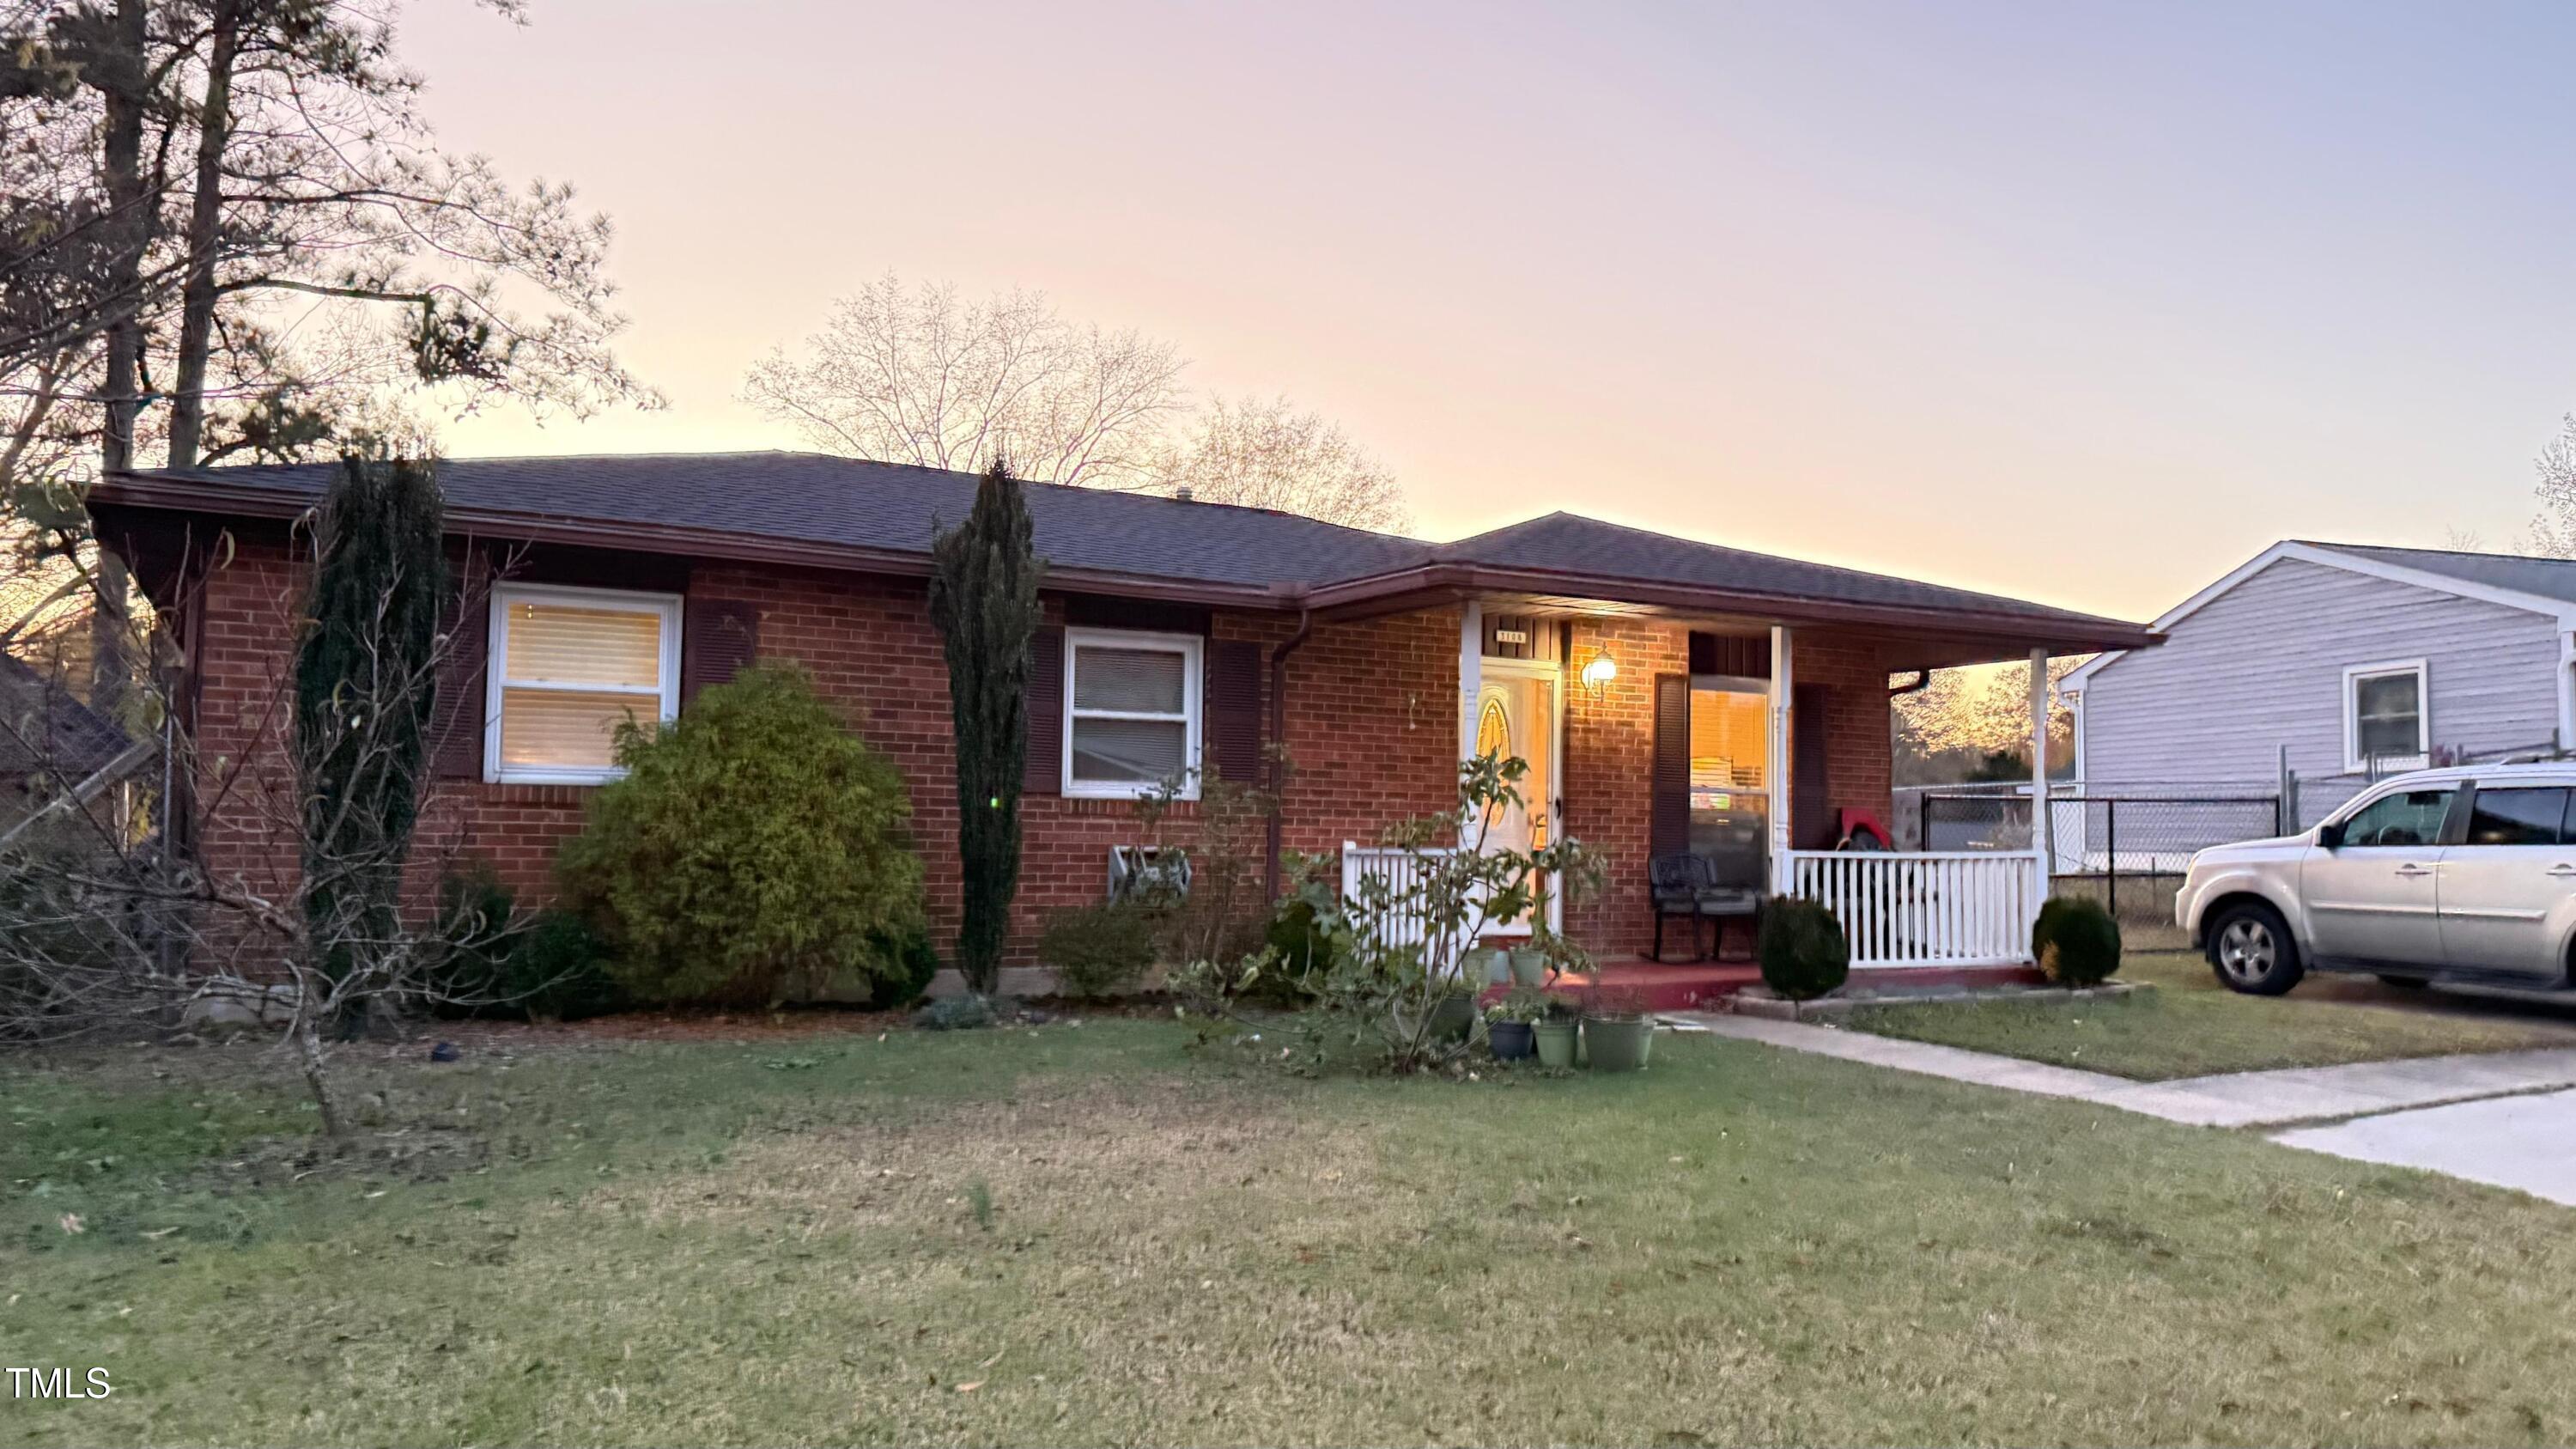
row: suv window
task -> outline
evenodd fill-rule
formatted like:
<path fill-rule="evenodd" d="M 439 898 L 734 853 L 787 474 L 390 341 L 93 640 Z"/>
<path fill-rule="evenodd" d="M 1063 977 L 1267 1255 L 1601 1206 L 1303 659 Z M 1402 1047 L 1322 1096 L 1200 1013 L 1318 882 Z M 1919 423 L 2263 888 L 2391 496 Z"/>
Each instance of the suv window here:
<path fill-rule="evenodd" d="M 2569 793 L 2566 787 L 2481 787 L 2475 795 L 2465 843 L 2480 846 L 2554 846 L 2564 840 L 2563 825 Z"/>
<path fill-rule="evenodd" d="M 2373 802 L 2347 820 L 2343 837 L 2347 846 L 2376 846 L 2409 847 L 2438 843 L 2443 821 L 2456 790 L 2450 787 L 2397 792 Z"/>

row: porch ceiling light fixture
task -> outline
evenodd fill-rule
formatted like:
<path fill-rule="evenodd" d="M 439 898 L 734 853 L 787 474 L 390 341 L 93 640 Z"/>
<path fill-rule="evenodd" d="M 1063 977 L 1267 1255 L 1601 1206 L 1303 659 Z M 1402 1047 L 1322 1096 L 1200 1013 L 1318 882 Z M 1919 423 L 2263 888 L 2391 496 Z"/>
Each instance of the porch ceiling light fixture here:
<path fill-rule="evenodd" d="M 1617 676 L 1617 663 L 1607 648 L 1603 647 L 1582 667 L 1579 677 L 1588 694 L 1597 702 Z"/>

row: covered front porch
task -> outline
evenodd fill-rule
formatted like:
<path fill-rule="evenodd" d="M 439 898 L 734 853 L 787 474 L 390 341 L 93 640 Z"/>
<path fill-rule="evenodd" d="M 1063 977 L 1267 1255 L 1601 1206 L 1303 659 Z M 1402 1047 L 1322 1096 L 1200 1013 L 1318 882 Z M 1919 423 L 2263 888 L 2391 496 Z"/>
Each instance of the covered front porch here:
<path fill-rule="evenodd" d="M 1936 667 L 2027 660 L 2034 783 L 2044 785 L 2048 659 L 2140 637 L 2133 627 L 1995 599 L 1991 610 L 1772 596 L 1757 614 L 1737 592 L 1720 586 L 1681 587 L 1589 578 L 1583 588 L 1459 587 L 1448 600 L 1457 624 L 1456 750 L 1461 761 L 1496 752 L 1528 760 L 1527 804 L 1488 833 L 1517 849 L 1571 835 L 1601 855 L 1608 878 L 1593 899 L 1569 903 L 1550 891 L 1545 923 L 1594 955 L 1608 973 L 1653 995 L 1718 996 L 1759 978 L 1750 958 L 1759 902 L 1781 895 L 1818 901 L 1844 924 L 1856 972 L 2006 971 L 2029 964 L 2029 929 L 2048 891 L 2046 839 L 2011 852 L 1900 852 L 1891 848 L 1892 698 Z M 1398 854 L 1353 840 L 1342 852 L 1345 895 L 1365 876 L 1403 870 Z M 1527 918 L 1496 928 L 1488 937 L 1527 936 L 1538 924 Z M 1713 961 L 1712 938 L 1722 931 L 1731 950 Z"/>

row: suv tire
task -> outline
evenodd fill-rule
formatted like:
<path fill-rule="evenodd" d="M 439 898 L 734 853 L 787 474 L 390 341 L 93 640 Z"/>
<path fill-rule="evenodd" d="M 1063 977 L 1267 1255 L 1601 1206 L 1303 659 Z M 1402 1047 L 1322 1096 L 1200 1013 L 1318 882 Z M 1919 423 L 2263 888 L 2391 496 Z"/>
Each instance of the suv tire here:
<path fill-rule="evenodd" d="M 2244 900 L 2224 906 L 2207 926 L 2207 958 L 2222 985 L 2243 994 L 2280 995 L 2290 991 L 2304 976 L 2304 966 L 2299 948 L 2282 916 L 2268 904 Z"/>

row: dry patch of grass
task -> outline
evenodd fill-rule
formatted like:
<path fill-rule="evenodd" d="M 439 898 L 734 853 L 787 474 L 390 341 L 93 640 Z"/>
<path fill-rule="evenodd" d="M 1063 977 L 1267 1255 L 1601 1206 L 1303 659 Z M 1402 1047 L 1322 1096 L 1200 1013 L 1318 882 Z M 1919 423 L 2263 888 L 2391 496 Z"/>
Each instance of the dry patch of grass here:
<path fill-rule="evenodd" d="M 2216 983 L 2200 956 L 2186 952 L 2131 952 L 2120 975 L 2154 988 L 2115 999 L 2066 1000 L 2037 996 L 1970 1002 L 1936 1002 L 1864 1008 L 1839 1019 L 1853 1029 L 2077 1067 L 2143 1080 L 2440 1055 L 2576 1046 L 2576 1020 L 2553 1008 L 2510 1005 L 2390 988 L 2369 980 L 2312 975 L 2287 997 L 2239 996 Z"/>
<path fill-rule="evenodd" d="M 2051 1442 L 2542 1443 L 2576 1434 L 2576 1384 L 2554 1368 L 2576 1350 L 2576 1248 L 2565 1212 L 2507 1194 L 2091 1109 L 1708 1039 L 1667 1041 L 1638 1078 L 1303 1082 L 1183 1055 L 1175 1028 L 1121 1023 L 855 1043 L 840 1056 L 716 1045 L 639 1049 L 429 1081 L 497 1144 L 488 1168 L 434 1183 L 305 1182 L 234 1197 L 242 1233 L 0 1240 L 0 1345 L 34 1361 L 112 1366 L 117 1398 L 0 1416 L 0 1442 L 731 1443 Z"/>

